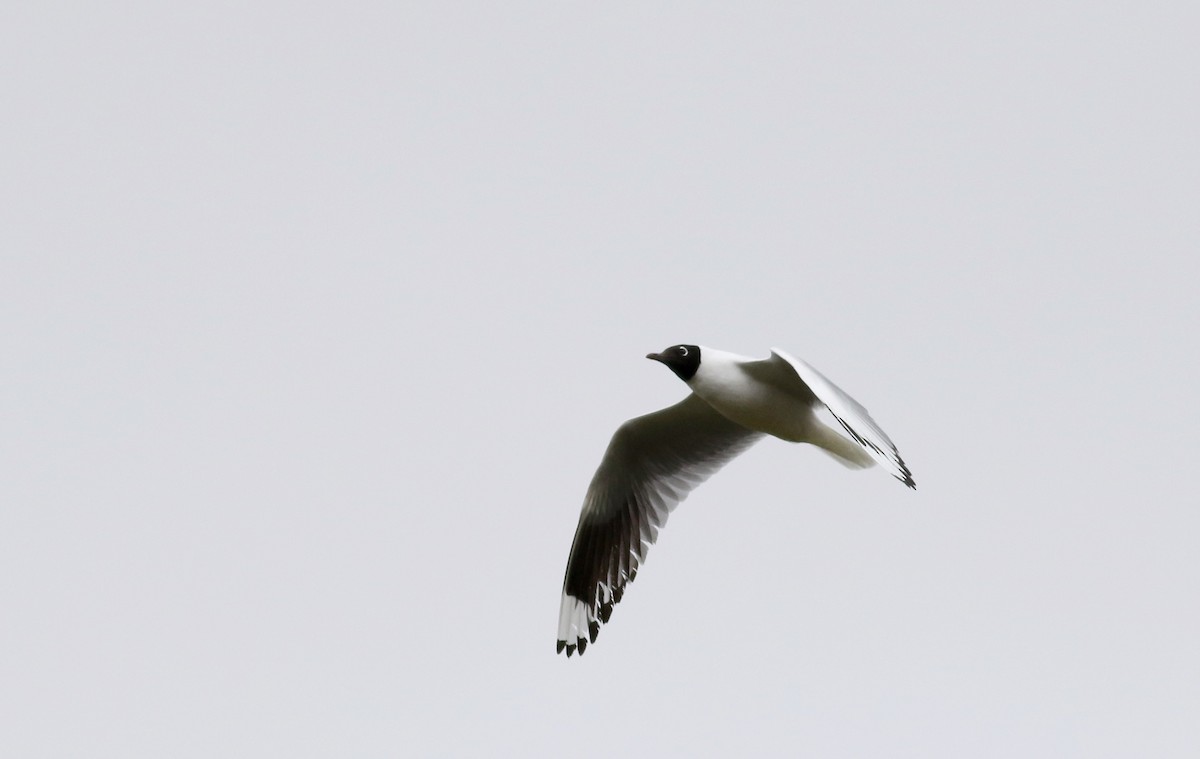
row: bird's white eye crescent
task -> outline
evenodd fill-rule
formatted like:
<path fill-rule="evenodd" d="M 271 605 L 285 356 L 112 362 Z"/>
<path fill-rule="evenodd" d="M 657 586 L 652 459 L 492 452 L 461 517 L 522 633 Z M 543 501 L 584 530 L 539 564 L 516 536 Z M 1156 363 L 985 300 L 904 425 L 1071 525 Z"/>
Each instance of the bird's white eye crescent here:
<path fill-rule="evenodd" d="M 678 349 L 681 355 L 682 356 L 686 357 L 688 354 L 688 349 L 684 346 L 679 346 Z"/>

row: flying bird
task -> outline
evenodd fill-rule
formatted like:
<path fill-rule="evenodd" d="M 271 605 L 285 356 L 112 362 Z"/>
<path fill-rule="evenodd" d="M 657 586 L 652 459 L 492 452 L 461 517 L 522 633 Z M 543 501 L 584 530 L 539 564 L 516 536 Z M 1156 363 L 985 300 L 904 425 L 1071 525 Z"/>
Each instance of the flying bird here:
<path fill-rule="evenodd" d="M 791 442 L 813 444 L 849 467 L 859 469 L 879 464 L 909 488 L 915 489 L 914 479 L 891 440 L 869 415 L 865 408 L 808 364 L 774 348 L 766 359 L 755 359 L 700 346 L 680 344 L 646 356 L 667 366 L 692 390 L 680 403 L 624 422 L 614 434 L 587 491 L 565 572 L 557 637 L 557 653 L 583 654 L 624 594 L 672 510 L 698 485 L 767 434 Z M 827 408 L 841 428 L 823 422 L 816 413 Z"/>

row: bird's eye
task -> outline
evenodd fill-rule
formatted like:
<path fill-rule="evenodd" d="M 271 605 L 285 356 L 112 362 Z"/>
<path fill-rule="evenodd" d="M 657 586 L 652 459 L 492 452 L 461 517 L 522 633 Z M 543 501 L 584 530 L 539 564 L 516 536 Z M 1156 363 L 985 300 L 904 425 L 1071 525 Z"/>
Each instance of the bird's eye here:
<path fill-rule="evenodd" d="M 688 353 L 688 349 L 684 346 L 678 346 L 677 349 L 681 356 L 687 357 Z"/>

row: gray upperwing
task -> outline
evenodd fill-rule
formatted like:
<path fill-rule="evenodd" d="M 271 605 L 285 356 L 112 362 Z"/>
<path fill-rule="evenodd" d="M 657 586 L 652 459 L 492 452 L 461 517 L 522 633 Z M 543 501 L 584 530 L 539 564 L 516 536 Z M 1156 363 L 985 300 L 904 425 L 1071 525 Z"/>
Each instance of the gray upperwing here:
<path fill-rule="evenodd" d="M 772 349 L 771 358 L 753 364 L 753 371 L 760 373 L 778 386 L 792 386 L 798 395 L 810 395 L 826 407 L 850 437 L 895 477 L 909 487 L 915 489 L 915 483 L 896 446 L 860 403 L 843 391 L 812 366 L 778 349 Z"/>

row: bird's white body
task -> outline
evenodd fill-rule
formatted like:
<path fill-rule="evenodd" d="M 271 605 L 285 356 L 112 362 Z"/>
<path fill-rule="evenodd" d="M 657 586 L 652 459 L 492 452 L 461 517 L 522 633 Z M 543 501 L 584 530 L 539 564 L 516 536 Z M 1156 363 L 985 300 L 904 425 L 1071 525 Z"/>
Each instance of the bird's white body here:
<path fill-rule="evenodd" d="M 867 468 L 875 462 L 861 447 L 820 420 L 813 405 L 814 395 L 806 385 L 749 368 L 763 364 L 761 360 L 701 346 L 703 359 L 695 374 L 687 383 L 694 392 L 725 417 L 747 428 L 791 442 L 814 444 L 844 464 L 854 468 Z"/>
<path fill-rule="evenodd" d="M 811 406 L 801 397 L 773 384 L 756 380 L 745 367 L 755 359 L 702 346 L 703 360 L 695 375 L 686 382 L 694 392 L 725 417 L 745 427 L 792 442 L 812 442 L 812 428 L 817 422 Z"/>

